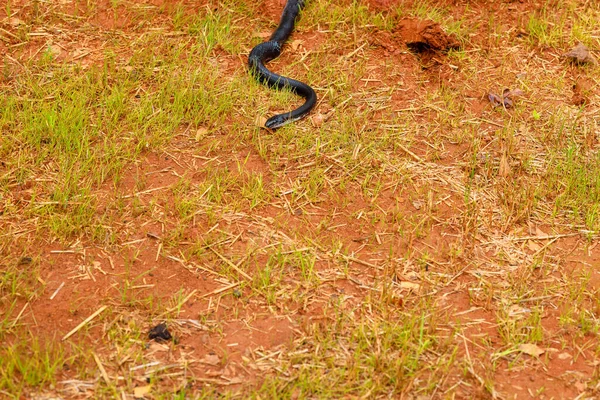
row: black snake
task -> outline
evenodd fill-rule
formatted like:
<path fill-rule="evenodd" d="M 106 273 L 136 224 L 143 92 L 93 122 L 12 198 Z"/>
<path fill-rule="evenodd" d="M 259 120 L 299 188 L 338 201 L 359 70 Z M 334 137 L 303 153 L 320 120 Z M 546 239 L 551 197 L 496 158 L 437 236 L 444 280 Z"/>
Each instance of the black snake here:
<path fill-rule="evenodd" d="M 282 114 L 274 115 L 266 121 L 265 126 L 270 129 L 276 129 L 282 126 L 300 119 L 306 116 L 315 105 L 317 99 L 315 91 L 309 86 L 302 82 L 276 74 L 267 69 L 265 63 L 279 56 L 283 45 L 293 31 L 295 20 L 301 8 L 304 6 L 305 0 L 288 0 L 283 11 L 280 22 L 276 30 L 274 31 L 269 40 L 256 46 L 251 50 L 248 61 L 249 69 L 258 79 L 262 83 L 270 87 L 281 90 L 286 88 L 306 99 L 305 103 L 295 110 Z"/>

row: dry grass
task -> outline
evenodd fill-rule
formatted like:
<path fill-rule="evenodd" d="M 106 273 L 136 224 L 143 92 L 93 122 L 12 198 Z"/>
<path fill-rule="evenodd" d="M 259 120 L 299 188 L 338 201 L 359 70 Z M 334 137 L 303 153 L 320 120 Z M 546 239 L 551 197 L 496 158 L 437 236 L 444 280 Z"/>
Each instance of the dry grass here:
<path fill-rule="evenodd" d="M 312 117 L 270 133 L 256 126 L 257 119 L 293 107 L 299 99 L 289 93 L 275 93 L 256 83 L 245 70 L 246 53 L 273 29 L 281 8 L 278 2 L 207 1 L 158 5 L 127 0 L 93 3 L 9 1 L 0 13 L 0 53 L 5 53 L 0 80 L 0 391 L 6 397 L 67 398 L 475 398 L 592 398 L 598 394 L 598 294 L 600 167 L 598 152 L 598 65 L 572 65 L 560 56 L 580 40 L 593 50 L 598 48 L 600 8 L 590 2 L 567 0 L 547 4 L 467 2 L 448 6 L 432 2 L 395 2 L 380 9 L 363 2 L 310 1 L 283 56 L 270 64 L 273 69 L 312 84 L 320 99 Z M 396 27 L 406 18 L 432 19 L 458 38 L 461 48 L 427 58 L 408 52 Z M 508 88 L 524 91 L 511 109 L 492 108 L 484 95 Z M 163 344 L 148 340 L 148 329 L 165 320 L 174 339 Z"/>

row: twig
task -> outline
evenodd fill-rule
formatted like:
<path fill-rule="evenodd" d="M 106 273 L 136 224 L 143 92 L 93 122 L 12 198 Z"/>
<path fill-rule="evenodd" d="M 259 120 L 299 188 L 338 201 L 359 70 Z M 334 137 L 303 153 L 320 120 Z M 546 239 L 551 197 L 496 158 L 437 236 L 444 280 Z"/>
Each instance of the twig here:
<path fill-rule="evenodd" d="M 344 256 L 341 256 L 348 261 L 350 261 L 369 267 L 381 270 L 384 268 L 373 264 L 355 257 L 342 255 Z"/>
<path fill-rule="evenodd" d="M 419 162 L 423 162 L 422 158 L 417 155 L 401 144 L 397 143 L 396 144 L 397 146 L 406 153 L 412 157 L 415 161 Z"/>
<path fill-rule="evenodd" d="M 214 249 L 211 246 L 207 245 L 207 248 L 217 255 L 222 261 L 226 262 L 229 266 L 235 270 L 246 279 L 250 281 L 253 279 L 247 274 L 247 273 L 242 270 L 235 264 L 230 260 L 225 257 L 219 253 Z"/>
<path fill-rule="evenodd" d="M 11 326 L 11 328 L 15 326 L 22 315 L 26 308 L 29 304 L 29 302 L 27 302 L 23 307 L 13 322 Z"/>
<path fill-rule="evenodd" d="M 65 283 L 64 281 L 63 281 L 50 297 L 50 300 L 53 300 L 55 297 L 63 287 Z"/>
<path fill-rule="evenodd" d="M 561 234 L 551 235 L 529 236 L 510 238 L 502 238 L 497 240 L 506 240 L 514 242 L 524 241 L 531 240 L 549 240 L 567 237 L 571 237 L 581 235 L 580 231 L 575 233 Z M 484 245 L 496 243 L 496 241 L 489 241 L 480 244 Z"/>
<path fill-rule="evenodd" d="M 137 192 L 133 194 L 123 196 L 122 198 L 124 199 L 133 197 L 138 196 L 142 194 L 146 194 L 161 190 L 170 188 L 171 187 L 169 184 L 168 186 L 164 186 L 160 187 L 152 188 L 142 191 Z"/>
<path fill-rule="evenodd" d="M 95 352 L 92 352 L 93 357 L 101 373 L 102 377 L 106 383 L 107 385 L 111 386 L 111 383 L 107 373 L 101 361 Z"/>
<path fill-rule="evenodd" d="M 108 307 L 105 305 L 101 307 L 95 312 L 87 318 L 76 327 L 68 333 L 62 338 L 62 342 L 63 341 L 67 339 L 75 333 L 92 320 L 106 309 Z"/>
<path fill-rule="evenodd" d="M 193 291 L 189 293 L 186 297 L 175 306 L 170 308 L 161 314 L 159 317 L 161 317 L 167 314 L 176 310 L 182 306 L 193 296 L 197 293 L 197 289 L 194 289 Z"/>
<path fill-rule="evenodd" d="M 132 372 L 141 369 L 158 365 L 161 363 L 159 361 L 155 361 L 149 363 L 136 366 L 130 368 L 129 371 Z"/>
<path fill-rule="evenodd" d="M 210 296 L 215 295 L 233 288 L 240 285 L 241 282 L 237 282 L 226 286 L 212 291 L 212 292 L 204 294 L 205 295 L 200 296 L 200 298 L 205 298 Z"/>

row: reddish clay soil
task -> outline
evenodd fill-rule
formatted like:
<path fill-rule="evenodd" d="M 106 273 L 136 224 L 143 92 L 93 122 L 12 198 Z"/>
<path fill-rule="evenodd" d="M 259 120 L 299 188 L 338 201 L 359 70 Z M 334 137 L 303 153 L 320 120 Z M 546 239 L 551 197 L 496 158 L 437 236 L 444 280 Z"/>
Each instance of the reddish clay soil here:
<path fill-rule="evenodd" d="M 244 172 L 261 172 L 268 186 L 273 178 L 271 167 L 252 146 L 242 148 L 232 141 L 230 153 L 206 154 L 202 160 L 183 152 L 173 155 L 148 153 L 138 164 L 131 165 L 116 186 L 130 213 L 113 228 L 115 245 L 104 247 L 91 240 L 66 244 L 22 236 L 9 251 L 26 258 L 34 248 L 46 290 L 21 318 L 21 322 L 42 339 L 58 340 L 102 305 L 121 307 L 118 319 L 104 320 L 89 331 L 87 337 L 102 337 L 112 325 L 127 326 L 130 320 L 147 320 L 147 330 L 162 318 L 155 305 L 137 301 L 153 294 L 167 302 L 183 287 L 193 296 L 182 303 L 180 317 L 169 327 L 178 344 L 152 344 L 147 351 L 165 364 L 188 358 L 200 361 L 189 367 L 200 382 L 228 387 L 262 381 L 262 371 L 246 367 L 245 361 L 260 352 L 267 358 L 288 347 L 314 324 L 328 324 L 327 300 L 341 295 L 351 297 L 350 304 L 357 304 L 365 295 L 365 282 L 375 281 L 381 273 L 369 267 L 376 259 L 385 259 L 391 247 L 396 254 L 429 254 L 427 268 L 437 268 L 459 258 L 468 266 L 470 257 L 494 258 L 481 249 L 466 249 L 464 254 L 455 255 L 456 237 L 470 229 L 466 221 L 460 231 L 444 221 L 452 221 L 460 210 L 461 199 L 453 193 L 435 193 L 435 216 L 440 222 L 424 237 L 412 232 L 394 242 L 389 232 L 411 226 L 406 222 L 394 221 L 392 215 L 367 229 L 360 219 L 351 216 L 379 208 L 390 211 L 397 207 L 414 210 L 415 220 L 425 215 L 428 205 L 404 193 L 398 195 L 390 181 L 374 203 L 353 188 L 341 200 L 330 199 L 317 205 L 306 204 L 288 212 L 285 196 L 277 203 L 254 210 L 243 218 L 233 213 L 217 223 L 204 215 L 194 219 L 192 224 L 180 230 L 171 214 L 176 207 L 171 189 L 184 175 L 193 186 L 203 182 L 206 172 L 199 167 L 211 162 L 234 171 L 238 162 L 245 159 Z M 502 356 L 492 362 L 486 354 L 479 354 L 476 342 L 484 339 L 498 346 L 502 343 L 491 298 L 472 296 L 465 288 L 476 279 L 467 270 L 445 271 L 457 278 L 438 295 L 442 300 L 436 305 L 458 315 L 457 322 L 465 325 L 465 346 L 457 356 L 487 361 L 488 365 L 475 365 L 466 378 L 474 390 L 456 392 L 457 398 L 489 398 L 490 394 L 482 388 L 481 379 L 494 381 L 496 391 L 509 398 L 530 398 L 530 388 L 544 386 L 544 398 L 574 398 L 585 389 L 584 378 L 598 372 L 589 346 L 576 354 L 563 349 L 564 341 L 572 336 L 557 325 L 556 309 L 544 315 L 542 324 L 552 345 L 541 360 L 524 363 L 513 369 L 510 360 Z M 207 266 L 194 264 L 192 247 L 202 238 L 209 243 L 227 243 L 228 251 L 219 255 L 206 247 L 196 249 L 215 263 L 239 263 L 251 245 L 270 245 L 265 238 L 278 237 L 281 242 L 307 230 L 316 243 L 342 242 L 349 252 L 369 251 L 366 260 L 358 256 L 347 264 L 364 282 L 351 281 L 332 269 L 327 260 L 316 260 L 316 270 L 331 277 L 319 289 L 319 296 L 311 302 L 267 305 L 248 295 L 251 290 L 233 286 Z M 354 83 L 362 89 L 373 89 L 403 78 L 384 76 L 382 62 L 388 59 L 405 66 L 405 91 L 393 93 L 390 105 L 402 111 L 415 96 L 438 84 L 457 85 L 445 53 L 459 46 L 458 40 L 432 21 L 404 18 L 389 32 L 377 32 L 371 37 L 367 75 Z M 485 16 L 495 13 L 497 25 L 507 25 L 526 12 L 538 9 L 542 4 L 532 1 L 446 1 L 440 3 L 451 6 L 451 12 L 459 15 L 467 6 Z M 584 263 L 599 265 L 599 251 L 583 251 L 585 243 L 581 239 L 559 238 L 549 250 L 549 256 L 559 258 L 575 272 Z M 135 35 L 139 22 L 134 15 L 116 14 L 108 1 L 99 1 L 95 17 L 88 22 L 96 29 L 124 31 Z M 80 57 L 83 63 L 101 63 L 102 42 L 77 31 L 68 43 L 55 48 L 59 60 L 77 60 L 76 48 L 85 48 L 89 55 Z M 578 107 L 588 103 L 595 82 L 575 72 L 570 102 Z M 99 190 L 98 213 L 119 215 L 113 196 L 113 181 Z M 466 108 L 476 114 L 489 107 L 480 88 L 464 92 Z M 451 143 L 437 162 L 447 166 L 463 159 L 469 145 Z M 153 0 L 149 4 L 168 8 L 180 3 L 190 11 L 205 7 L 208 2 Z M 325 35 L 320 32 L 302 32 L 297 35 L 305 49 L 316 48 Z M 264 15 L 277 22 L 284 0 L 263 0 Z M 227 70 L 239 69 L 240 58 L 217 49 L 217 61 Z M 388 12 L 403 0 L 370 0 L 365 2 L 373 12 Z M 24 59 L 38 56 L 44 40 L 32 40 L 17 53 Z M 10 194 L 17 205 L 31 200 L 31 189 L 24 184 Z M 432 155 L 426 143 L 416 143 L 409 152 L 417 161 Z M 268 262 L 264 255 L 257 255 L 245 271 L 252 275 Z M 306 160 L 293 160 L 280 168 L 289 171 L 290 180 Z M 188 247 L 182 251 L 164 250 L 171 235 Z M 431 79 L 419 87 L 409 76 L 416 70 Z M 62 11 L 72 15 L 80 11 L 76 2 L 67 4 Z M 316 114 L 324 118 L 332 107 L 322 103 Z M 412 281 L 398 265 L 396 273 L 400 281 Z M 600 277 L 592 273 L 591 288 L 600 289 Z M 479 371 L 490 371 L 492 363 L 498 373 L 494 376 L 479 376 Z M 166 213 L 158 218 L 150 209 L 151 202 Z M 112 357 L 114 349 L 98 348 L 98 355 Z M 425 122 L 431 117 L 426 109 L 415 117 Z M 19 22 L 15 21 L 4 28 L 16 32 Z M 6 43 L 0 40 L 0 54 L 9 51 Z M 72 369 L 65 367 L 62 378 L 70 379 Z M 23 302 L 17 304 L 13 317 L 27 305 Z M 448 388 L 463 378 L 457 376 L 447 382 Z M 231 296 L 213 296 L 225 288 Z M 474 41 L 486 47 L 485 39 L 473 37 Z M 329 230 L 319 228 L 326 216 Z M 12 7 L 31 7 L 14 0 Z M 353 49 L 340 49 L 340 54 L 348 54 Z M 147 331 L 138 332 L 143 343 Z M 60 288 L 53 300 L 48 297 Z M 201 321 L 200 327 L 188 320 Z M 530 253 L 538 251 L 532 243 Z M 1 9 L 0 19 L 7 17 Z"/>

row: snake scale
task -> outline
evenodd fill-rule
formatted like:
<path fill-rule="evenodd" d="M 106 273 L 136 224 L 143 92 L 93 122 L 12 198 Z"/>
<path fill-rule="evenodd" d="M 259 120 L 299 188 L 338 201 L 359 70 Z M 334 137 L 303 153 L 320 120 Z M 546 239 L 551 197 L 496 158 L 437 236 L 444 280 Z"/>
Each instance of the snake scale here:
<path fill-rule="evenodd" d="M 272 116 L 266 121 L 265 126 L 270 129 L 275 129 L 300 119 L 306 116 L 316 104 L 317 98 L 315 91 L 309 86 L 303 82 L 279 75 L 270 71 L 264 64 L 278 57 L 281 53 L 283 45 L 287 40 L 293 31 L 296 18 L 301 10 L 304 6 L 306 0 L 288 0 L 285 6 L 278 26 L 268 40 L 254 47 L 249 54 L 248 63 L 250 71 L 261 83 L 278 90 L 287 89 L 291 90 L 292 92 L 305 98 L 305 101 L 303 105 L 289 112 Z"/>

